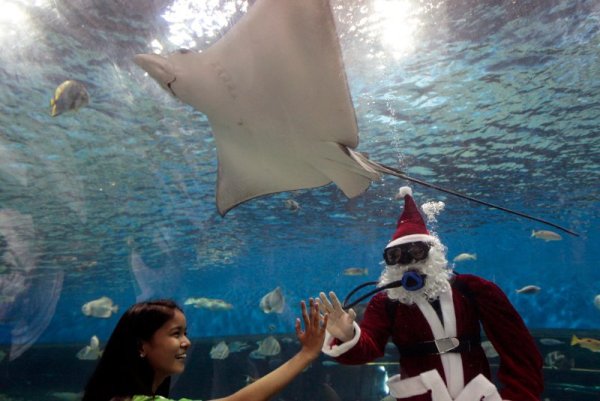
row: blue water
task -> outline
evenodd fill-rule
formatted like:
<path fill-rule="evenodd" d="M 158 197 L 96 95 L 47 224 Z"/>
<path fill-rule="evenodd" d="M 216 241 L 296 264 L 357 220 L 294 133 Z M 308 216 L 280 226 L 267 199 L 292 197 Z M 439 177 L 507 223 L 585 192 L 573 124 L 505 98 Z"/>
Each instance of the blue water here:
<path fill-rule="evenodd" d="M 221 218 L 215 208 L 216 150 L 207 117 L 172 98 L 131 61 L 134 54 L 152 52 L 158 40 L 166 53 L 184 46 L 199 50 L 208 48 L 247 12 L 246 1 L 195 4 L 184 14 L 176 14 L 185 1 L 164 0 L 115 2 L 6 0 L 0 4 L 0 198 L 1 224 L 21 228 L 17 236 L 23 256 L 17 263 L 0 265 L 0 350 L 8 355 L 12 344 L 27 338 L 33 348 L 23 351 L 21 359 L 43 346 L 82 347 L 94 334 L 105 342 L 122 311 L 145 294 L 172 298 L 181 303 L 190 296 L 223 299 L 235 307 L 227 312 L 185 307 L 191 334 L 198 339 L 292 333 L 299 300 L 332 289 L 342 296 L 361 282 L 377 279 L 381 271 L 381 250 L 393 233 L 401 205 L 392 197 L 405 182 L 391 176 L 373 184 L 365 194 L 348 201 L 335 185 L 268 196 L 247 202 Z M 566 226 L 580 234 L 577 238 L 562 232 L 563 241 L 546 242 L 530 237 L 531 231 L 549 227 L 413 185 L 417 202 L 445 201 L 445 208 L 430 227 L 447 246 L 449 259 L 463 252 L 476 253 L 478 260 L 456 263 L 457 271 L 480 275 L 497 283 L 505 291 L 530 328 L 546 333 L 557 330 L 563 335 L 586 333 L 600 339 L 600 311 L 592 301 L 600 293 L 599 202 L 600 143 L 600 3 L 590 0 L 484 1 L 395 2 L 412 7 L 389 8 L 388 1 L 333 1 L 332 6 L 360 131 L 360 150 L 374 160 L 400 168 L 415 177 Z M 92 101 L 78 112 L 50 118 L 48 104 L 56 86 L 66 79 L 76 79 L 86 84 Z M 104 320 L 82 315 L 82 304 L 106 295 L 119 306 L 119 312 Z M 288 303 L 282 314 L 264 314 L 258 305 L 261 297 L 279 285 Z M 368 276 L 353 277 L 342 274 L 347 267 L 368 268 Z M 517 294 L 515 290 L 533 283 L 543 289 L 536 295 Z M 132 260 L 142 261 L 146 272 L 141 279 L 132 272 Z M 301 208 L 294 212 L 284 206 L 287 199 L 296 200 Z M 23 368 L 26 377 L 38 374 L 30 363 Z M 17 362 L 0 361 L 5 373 Z M 62 354 L 66 362 L 79 363 L 72 354 Z M 27 335 L 10 332 L 19 323 Z M 598 368 L 600 360 L 586 362 Z"/>

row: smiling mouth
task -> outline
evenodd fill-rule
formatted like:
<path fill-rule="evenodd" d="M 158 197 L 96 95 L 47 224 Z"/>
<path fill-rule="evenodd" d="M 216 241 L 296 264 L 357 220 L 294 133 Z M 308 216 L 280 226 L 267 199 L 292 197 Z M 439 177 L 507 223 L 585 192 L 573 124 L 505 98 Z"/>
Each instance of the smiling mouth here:
<path fill-rule="evenodd" d="M 176 357 L 175 358 L 179 360 L 185 360 L 187 358 L 187 354 L 185 352 L 184 354 L 176 355 Z"/>

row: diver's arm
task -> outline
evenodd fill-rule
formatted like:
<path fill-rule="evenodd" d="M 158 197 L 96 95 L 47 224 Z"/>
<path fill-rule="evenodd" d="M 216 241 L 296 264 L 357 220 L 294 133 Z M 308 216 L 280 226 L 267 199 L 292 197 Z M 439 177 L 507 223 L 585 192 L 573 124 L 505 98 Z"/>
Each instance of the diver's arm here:
<path fill-rule="evenodd" d="M 301 302 L 303 320 L 305 325 L 305 331 L 301 329 L 300 319 L 296 319 L 296 334 L 302 346 L 301 350 L 294 356 L 281 366 L 235 393 L 229 396 L 214 401 L 264 401 L 268 400 L 283 389 L 314 360 L 319 356 L 324 339 L 328 316 L 326 314 L 322 323 L 320 322 L 320 318 L 318 303 L 310 299 L 310 311 L 308 314 L 305 302 Z"/>

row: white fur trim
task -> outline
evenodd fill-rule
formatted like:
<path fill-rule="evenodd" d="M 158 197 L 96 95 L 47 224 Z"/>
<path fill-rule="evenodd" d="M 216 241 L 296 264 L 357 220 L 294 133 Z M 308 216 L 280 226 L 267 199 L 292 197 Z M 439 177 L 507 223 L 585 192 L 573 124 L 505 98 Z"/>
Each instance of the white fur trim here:
<path fill-rule="evenodd" d="M 403 399 L 426 393 L 431 390 L 431 400 L 436 401 L 502 401 L 497 389 L 492 382 L 480 374 L 468 383 L 456 398 L 452 398 L 447 389 L 438 371 L 434 369 L 429 371 L 424 372 L 419 375 L 402 380 L 400 375 L 396 375 L 390 378 L 387 382 L 391 395 L 396 398 Z"/>
<path fill-rule="evenodd" d="M 349 350 L 355 346 L 359 340 L 361 332 L 359 325 L 355 322 L 353 322 L 354 331 L 355 333 L 354 337 L 350 340 L 345 342 L 338 345 L 333 344 L 336 339 L 327 331 L 326 331 L 324 343 L 322 348 L 322 352 L 328 356 L 337 357 L 341 355 Z"/>
<path fill-rule="evenodd" d="M 440 339 L 452 337 L 456 337 L 456 318 L 452 296 L 452 291 L 450 288 L 448 291 L 441 293 L 439 298 L 443 316 L 446 326 L 443 325 L 430 303 L 424 299 L 419 299 L 415 302 L 429 324 L 435 339 Z M 456 397 L 464 388 L 464 375 L 460 353 L 455 353 L 449 352 L 441 355 L 440 356 L 449 392 L 452 397 Z"/>
<path fill-rule="evenodd" d="M 405 243 L 422 241 L 423 242 L 434 242 L 435 238 L 429 235 L 425 234 L 412 234 L 410 235 L 402 236 L 390 242 L 386 245 L 386 249 L 393 246 L 400 245 Z"/>
<path fill-rule="evenodd" d="M 412 190 L 411 188 L 407 186 L 404 186 L 400 188 L 398 194 L 399 196 L 403 197 L 407 195 L 412 196 Z"/>

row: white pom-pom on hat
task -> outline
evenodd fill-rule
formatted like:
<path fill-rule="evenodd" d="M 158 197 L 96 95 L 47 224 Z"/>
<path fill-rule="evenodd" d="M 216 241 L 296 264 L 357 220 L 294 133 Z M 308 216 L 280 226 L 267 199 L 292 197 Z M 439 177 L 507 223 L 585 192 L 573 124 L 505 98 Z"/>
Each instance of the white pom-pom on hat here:
<path fill-rule="evenodd" d="M 411 188 L 407 186 L 402 186 L 404 187 L 401 187 L 395 197 L 395 199 L 402 199 L 407 195 L 412 196 L 412 190 Z"/>

